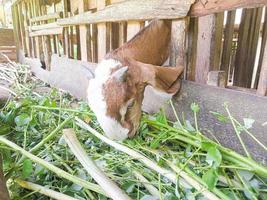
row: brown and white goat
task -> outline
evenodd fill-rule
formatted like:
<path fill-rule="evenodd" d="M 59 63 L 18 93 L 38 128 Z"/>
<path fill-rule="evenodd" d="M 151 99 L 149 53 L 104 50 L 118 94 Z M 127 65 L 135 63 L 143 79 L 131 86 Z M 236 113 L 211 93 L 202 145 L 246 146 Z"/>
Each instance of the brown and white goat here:
<path fill-rule="evenodd" d="M 94 79 L 90 79 L 88 90 L 88 99 L 89 105 L 96 115 L 97 119 L 105 133 L 109 138 L 117 140 L 122 140 L 128 137 L 133 137 L 136 133 L 140 124 L 142 102 L 144 97 L 144 91 L 146 86 L 150 85 L 155 89 L 163 93 L 173 95 L 179 90 L 180 86 L 178 78 L 184 68 L 180 66 L 174 67 L 161 67 L 169 56 L 169 47 L 171 35 L 171 21 L 167 20 L 156 20 L 151 22 L 148 26 L 143 29 L 132 39 L 117 49 L 107 54 L 103 60 L 97 66 Z"/>

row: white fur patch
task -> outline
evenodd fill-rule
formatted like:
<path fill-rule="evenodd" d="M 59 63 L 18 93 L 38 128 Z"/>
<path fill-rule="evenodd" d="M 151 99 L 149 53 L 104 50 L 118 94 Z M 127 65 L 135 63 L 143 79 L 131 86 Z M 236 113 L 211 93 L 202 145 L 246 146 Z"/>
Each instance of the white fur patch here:
<path fill-rule="evenodd" d="M 110 78 L 112 69 L 121 65 L 121 63 L 117 61 L 112 59 L 107 59 L 109 60 L 104 60 L 99 63 L 96 69 L 95 74 L 95 78 L 90 80 L 89 85 L 87 92 L 87 96 L 90 108 L 92 109 L 96 116 L 98 121 L 100 124 L 105 133 L 109 138 L 117 140 L 123 140 L 127 138 L 129 130 L 125 128 L 124 128 L 114 119 L 106 115 L 107 111 L 107 107 L 103 94 L 103 87 L 107 80 Z"/>

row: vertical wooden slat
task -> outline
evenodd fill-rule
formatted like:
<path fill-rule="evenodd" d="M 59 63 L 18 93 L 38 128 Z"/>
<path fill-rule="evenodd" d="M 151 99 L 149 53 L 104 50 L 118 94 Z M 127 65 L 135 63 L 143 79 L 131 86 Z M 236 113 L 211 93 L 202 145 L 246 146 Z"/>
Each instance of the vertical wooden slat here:
<path fill-rule="evenodd" d="M 259 81 L 260 74 L 261 70 L 261 65 L 262 67 L 263 61 L 264 51 L 267 39 L 267 7 L 265 7 L 265 14 L 263 27 L 261 37 L 262 38 L 260 52 L 259 60 L 257 70 L 254 84 L 254 88 L 256 89 L 258 85 Z"/>
<path fill-rule="evenodd" d="M 224 12 L 215 14 L 215 22 L 212 32 L 213 30 L 211 41 L 211 49 L 210 54 L 211 52 L 210 59 L 210 70 L 217 71 L 215 70 L 219 70 L 220 66 L 221 57 L 222 49 L 222 43 L 224 24 Z"/>
<path fill-rule="evenodd" d="M 236 57 L 234 83 L 237 86 L 243 87 L 250 88 L 251 86 L 256 55 L 260 29 L 262 13 L 262 8 L 256 8 L 250 9 L 245 10 L 243 14 L 239 32 L 238 47 Z"/>
<path fill-rule="evenodd" d="M 14 36 L 16 47 L 17 60 L 19 57 L 19 51 L 21 47 L 21 45 L 20 47 L 21 43 L 19 35 L 19 26 L 18 17 L 16 5 L 12 5 L 11 10 L 12 8 L 12 16 L 13 22 Z"/>
<path fill-rule="evenodd" d="M 222 57 L 221 61 L 221 65 L 220 70 L 222 70 L 226 72 L 226 80 L 228 80 L 230 61 L 230 60 L 232 53 L 233 38 L 235 21 L 236 12 L 235 10 L 233 11 L 228 11 L 227 16 L 227 20 L 226 25 L 224 31 L 224 40 Z"/>
<path fill-rule="evenodd" d="M 127 41 L 131 40 L 136 34 L 137 33 L 144 27 L 144 22 L 134 21 L 128 21 L 127 26 Z"/>
<path fill-rule="evenodd" d="M 246 83 L 247 71 L 245 67 L 246 66 L 247 58 L 247 49 L 246 49 L 248 41 L 249 32 L 249 28 L 252 15 L 252 10 L 250 9 L 244 9 L 242 13 L 242 17 L 239 30 L 238 43 L 236 56 L 235 63 L 234 76 L 234 80 L 233 82 L 235 86 L 244 87 L 246 87 Z"/>
<path fill-rule="evenodd" d="M 22 6 L 20 2 L 18 5 L 18 13 L 19 19 L 20 29 L 21 45 L 24 55 L 27 51 L 25 37 L 25 31 L 23 18 L 22 11 Z"/>
<path fill-rule="evenodd" d="M 26 45 L 25 43 L 26 49 L 26 56 L 29 56 L 30 58 L 31 54 L 31 48 L 29 35 L 28 24 L 28 15 L 26 7 L 26 2 L 24 1 L 22 2 L 22 6 L 21 10 L 22 8 L 23 23 L 24 27 L 25 41 Z"/>
<path fill-rule="evenodd" d="M 36 50 L 37 56 L 38 58 L 43 59 L 43 52 L 42 37 L 38 36 L 39 37 L 35 37 L 36 46 Z M 34 10 L 34 16 L 36 17 L 41 15 L 40 1 L 35 1 L 33 0 Z M 36 23 L 39 24 L 39 23 L 40 22 Z"/>
<path fill-rule="evenodd" d="M 63 30 L 63 44 L 64 54 L 68 57 L 70 56 L 69 41 L 69 27 L 64 27 Z M 64 18 L 68 17 L 69 8 L 69 4 L 68 0 L 62 0 L 63 10 L 63 16 Z"/>
<path fill-rule="evenodd" d="M 259 95 L 263 95 L 263 96 L 267 95 L 267 45 L 265 45 L 265 49 L 264 50 L 262 63 L 260 77 L 258 86 L 257 90 L 257 94 Z"/>
<path fill-rule="evenodd" d="M 106 23 L 100 23 L 98 24 L 97 24 L 98 34 L 97 39 L 98 57 L 98 62 L 100 62 L 104 57 L 107 52 L 107 50 L 109 47 L 107 33 L 108 32 L 107 28 Z M 106 1 L 104 0 L 97 0 L 97 9 L 100 10 L 106 7 Z"/>
<path fill-rule="evenodd" d="M 119 46 L 120 46 L 126 42 L 127 38 L 127 23 L 125 22 L 120 22 L 119 25 L 119 34 L 118 32 L 119 36 Z"/>
<path fill-rule="evenodd" d="M 170 66 L 177 66 L 182 65 L 180 66 L 185 66 L 186 62 L 185 54 L 186 56 L 185 42 L 187 30 L 187 23 L 188 25 L 187 19 L 183 19 L 185 20 L 173 20 L 172 23 L 171 45 L 170 60 Z"/>
<path fill-rule="evenodd" d="M 217 62 L 219 59 L 214 57 L 219 56 L 214 52 L 218 52 L 218 50 L 214 50 L 217 48 L 220 49 L 221 47 L 221 37 L 216 36 L 216 34 L 222 35 L 221 34 L 222 29 L 216 28 L 218 24 L 219 27 L 221 23 L 217 23 L 216 22 L 216 15 L 210 15 L 208 16 L 200 17 L 198 23 L 198 27 L 197 48 L 196 62 L 195 77 L 195 81 L 199 83 L 204 83 L 204 85 L 207 81 L 209 71 L 214 70 L 218 70 L 219 68 L 219 63 Z"/>
<path fill-rule="evenodd" d="M 189 23 L 189 25 L 187 37 L 188 45 L 187 43 L 188 54 L 187 58 L 186 75 L 186 79 L 191 81 L 195 81 L 195 77 L 196 61 L 197 46 L 198 28 L 198 18 L 190 18 Z"/>
<path fill-rule="evenodd" d="M 86 25 L 81 25 L 79 26 L 80 36 L 80 42 L 81 56 L 81 60 L 85 61 L 89 61 L 90 54 L 89 56 L 88 52 L 88 49 L 90 49 L 90 41 L 88 40 L 89 38 L 90 30 L 88 26 Z M 86 0 L 78 0 L 80 1 L 79 6 L 79 13 L 83 13 L 83 12 L 87 11 L 88 7 L 88 1 Z"/>
<path fill-rule="evenodd" d="M 96 24 L 94 24 L 90 25 L 90 26 L 92 30 L 91 46 L 92 59 L 93 60 L 91 61 L 96 63 L 98 60 L 98 44 L 97 40 L 98 34 L 98 28 Z"/>

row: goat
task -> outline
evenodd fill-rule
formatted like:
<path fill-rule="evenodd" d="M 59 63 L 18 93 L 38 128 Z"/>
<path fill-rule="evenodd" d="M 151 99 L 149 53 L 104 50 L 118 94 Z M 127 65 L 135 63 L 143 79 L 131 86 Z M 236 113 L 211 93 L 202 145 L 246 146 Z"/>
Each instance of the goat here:
<path fill-rule="evenodd" d="M 140 124 L 142 102 L 144 97 L 144 91 L 146 86 L 151 85 L 154 89 L 167 94 L 174 95 L 180 88 L 180 83 L 178 78 L 183 71 L 183 66 L 169 67 L 161 67 L 169 56 L 169 50 L 171 34 L 171 21 L 167 20 L 153 20 L 148 26 L 144 28 L 129 41 L 117 49 L 110 52 L 105 57 L 97 66 L 94 79 L 90 79 L 87 93 L 89 106 L 95 114 L 100 125 L 108 137 L 115 140 L 123 140 L 129 137 L 133 137 L 136 133 Z"/>

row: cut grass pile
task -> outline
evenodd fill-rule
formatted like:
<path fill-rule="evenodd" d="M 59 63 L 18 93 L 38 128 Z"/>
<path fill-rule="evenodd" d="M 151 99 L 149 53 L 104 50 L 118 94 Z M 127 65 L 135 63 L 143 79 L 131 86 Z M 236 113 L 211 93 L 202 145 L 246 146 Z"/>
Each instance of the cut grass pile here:
<path fill-rule="evenodd" d="M 238 122 L 231 114 L 226 104 L 227 117 L 218 113 L 212 113 L 219 120 L 233 125 L 238 136 L 247 155 L 243 156 L 222 146 L 216 142 L 209 139 L 203 135 L 197 121 L 199 106 L 194 103 L 190 106 L 196 121 L 192 124 L 187 121 L 177 119 L 175 123 L 168 120 L 163 111 L 153 115 L 143 114 L 139 132 L 136 137 L 120 143 L 112 141 L 105 137 L 95 117 L 85 102 L 76 100 L 66 93 L 53 89 L 43 92 L 46 85 L 42 82 L 32 77 L 27 66 L 11 63 L 0 66 L 0 80 L 3 76 L 9 84 L 14 97 L 8 101 L 0 111 L 0 148 L 3 159 L 3 166 L 8 186 L 12 199 L 102 199 L 106 199 L 110 196 L 103 187 L 90 176 L 90 165 L 88 170 L 83 166 L 91 162 L 80 154 L 82 150 L 111 181 L 116 182 L 118 187 L 125 192 L 125 199 L 136 199 L 147 200 L 162 199 L 166 200 L 187 199 L 267 199 L 267 168 L 256 162 L 252 159 L 242 140 L 241 133 L 250 135 L 258 144 L 262 148 L 266 150 L 266 146 L 256 139 L 249 130 L 253 124 L 253 120 L 247 120 L 243 123 Z M 62 134 L 71 129 L 72 135 Z"/>

